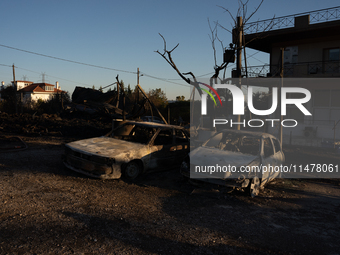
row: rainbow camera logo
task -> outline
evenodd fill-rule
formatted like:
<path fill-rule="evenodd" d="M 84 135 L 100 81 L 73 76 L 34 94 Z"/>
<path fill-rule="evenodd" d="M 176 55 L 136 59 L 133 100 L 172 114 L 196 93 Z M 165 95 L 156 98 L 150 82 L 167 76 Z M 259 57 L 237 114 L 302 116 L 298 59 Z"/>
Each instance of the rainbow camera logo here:
<path fill-rule="evenodd" d="M 200 82 L 198 83 L 201 84 L 207 87 L 212 91 L 214 92 L 214 93 L 217 97 L 218 98 L 221 105 L 222 107 L 222 102 L 220 97 L 216 90 L 212 87 L 204 83 Z M 211 97 L 215 104 L 216 107 L 217 105 L 216 101 L 214 97 L 207 89 L 201 88 L 199 88 L 205 92 Z"/>

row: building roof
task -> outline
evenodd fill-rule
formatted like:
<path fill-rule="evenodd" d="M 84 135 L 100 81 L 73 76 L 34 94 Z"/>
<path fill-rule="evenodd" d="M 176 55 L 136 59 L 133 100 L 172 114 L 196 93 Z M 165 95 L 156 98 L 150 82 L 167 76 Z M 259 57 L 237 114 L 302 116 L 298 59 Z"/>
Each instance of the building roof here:
<path fill-rule="evenodd" d="M 300 26 L 296 24 L 291 28 L 280 29 L 257 33 L 253 33 L 245 35 L 246 46 L 253 49 L 269 53 L 271 52 L 271 49 L 274 44 L 280 44 L 281 47 L 290 46 L 289 44 L 293 41 L 300 44 L 303 43 L 310 42 L 311 40 L 315 41 L 336 40 L 340 39 L 340 20 L 335 20 L 337 21 L 332 21 L 315 24 L 305 24 L 304 26 Z M 303 19 L 307 16 L 302 16 Z"/>
<path fill-rule="evenodd" d="M 29 93 L 38 92 L 55 93 L 65 93 L 65 92 L 59 89 L 55 88 L 54 85 L 45 83 L 34 83 L 32 84 L 27 86 L 19 90 L 18 92 L 25 92 Z M 53 91 L 48 91 L 43 88 L 46 86 L 50 86 L 54 87 L 54 89 Z"/>

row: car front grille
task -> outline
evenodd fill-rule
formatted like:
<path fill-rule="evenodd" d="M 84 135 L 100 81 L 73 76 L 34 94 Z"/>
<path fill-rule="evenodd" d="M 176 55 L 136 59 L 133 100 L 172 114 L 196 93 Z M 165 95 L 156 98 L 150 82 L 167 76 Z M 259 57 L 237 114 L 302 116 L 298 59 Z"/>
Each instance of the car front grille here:
<path fill-rule="evenodd" d="M 114 159 L 107 158 L 78 152 L 66 147 L 65 152 L 65 160 L 71 167 L 97 175 L 105 174 L 109 174 L 112 173 L 112 164 L 116 163 L 115 162 Z"/>

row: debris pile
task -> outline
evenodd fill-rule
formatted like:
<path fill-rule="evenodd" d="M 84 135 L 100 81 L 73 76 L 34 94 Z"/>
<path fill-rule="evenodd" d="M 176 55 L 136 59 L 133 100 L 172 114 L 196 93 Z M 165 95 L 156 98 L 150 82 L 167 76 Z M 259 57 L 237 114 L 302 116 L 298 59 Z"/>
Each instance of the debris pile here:
<path fill-rule="evenodd" d="M 56 114 L 43 114 L 39 116 L 26 113 L 24 114 L 14 114 L 0 113 L 0 134 L 2 133 L 19 134 L 31 136 L 64 136 L 80 138 L 94 137 L 103 135 L 110 131 L 112 127 L 111 121 L 100 117 L 88 119 L 80 118 L 68 118 L 70 117 Z"/>
<path fill-rule="evenodd" d="M 145 99 L 141 102 L 132 102 L 129 98 L 122 95 L 118 96 L 118 92 L 114 91 L 109 91 L 104 93 L 98 90 L 92 89 L 90 88 L 76 87 L 72 95 L 72 102 L 64 106 L 64 110 L 70 113 L 85 113 L 94 116 L 110 117 L 112 119 L 121 119 L 125 117 L 127 119 L 135 119 L 144 114 L 145 110 L 144 103 L 145 105 Z"/>

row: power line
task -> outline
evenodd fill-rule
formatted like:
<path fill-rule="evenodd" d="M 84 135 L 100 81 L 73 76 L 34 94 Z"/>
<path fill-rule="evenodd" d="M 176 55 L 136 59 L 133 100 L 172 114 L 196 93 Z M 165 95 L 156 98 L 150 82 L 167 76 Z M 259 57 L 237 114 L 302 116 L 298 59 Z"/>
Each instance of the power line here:
<path fill-rule="evenodd" d="M 189 85 L 185 85 L 178 83 L 169 81 L 165 78 L 156 77 L 151 75 L 149 75 L 143 72 L 143 75 L 147 77 L 159 80 L 170 83 L 182 86 L 190 87 Z M 66 81 L 78 84 L 82 84 L 84 85 L 91 86 L 93 85 L 86 84 L 82 82 L 78 82 L 69 80 L 63 78 L 57 77 L 51 75 L 47 75 L 50 77 L 55 78 L 57 79 Z M 15 67 L 15 68 L 31 72 L 35 73 L 40 75 L 42 73 L 34 71 L 27 69 L 16 66 Z M 1 66 L 12 67 L 11 65 L 0 64 Z"/>
<path fill-rule="evenodd" d="M 144 76 L 155 79 L 170 83 L 186 87 L 192 87 L 189 85 L 187 85 L 174 82 L 167 80 L 164 78 L 157 77 L 149 75 L 143 72 L 142 75 L 143 73 L 143 77 Z"/>
<path fill-rule="evenodd" d="M 69 80 L 62 78 L 50 75 L 47 75 L 52 78 L 57 78 L 55 79 L 71 82 L 76 84 L 80 84 L 88 86 L 93 86 L 82 82 L 81 82 Z M 16 68 L 27 71 L 35 73 L 40 75 L 41 73 L 34 71 L 19 67 L 15 66 L 15 68 Z"/>
<path fill-rule="evenodd" d="M 210 72 L 202 75 L 196 76 L 194 77 L 198 78 L 202 77 L 216 73 L 214 72 Z M 163 79 L 170 80 L 183 80 L 180 78 L 175 78 L 171 79 L 169 78 L 165 78 Z"/>
<path fill-rule="evenodd" d="M 123 70 L 112 68 L 96 65 L 86 63 L 72 60 L 62 58 L 48 55 L 35 52 L 21 49 L 14 47 L 6 45 L 0 44 L 0 46 L 6 48 L 23 52 L 40 56 L 44 57 L 58 60 L 73 63 L 88 66 L 98 68 L 120 72 L 128 73 L 133 74 L 137 74 L 137 72 L 135 72 Z M 157 77 L 150 75 L 144 73 L 144 75 L 150 78 L 151 78 L 178 85 L 187 87 L 191 87 L 188 85 L 186 85 L 174 82 L 169 81 L 170 79 L 163 78 Z M 209 72 L 208 74 L 205 74 L 197 77 L 201 77 L 210 74 Z M 2 66 L 6 66 L 10 67 L 12 66 L 4 65 Z"/>
<path fill-rule="evenodd" d="M 0 66 L 11 67 L 13 66 L 2 64 L 0 64 Z"/>
<path fill-rule="evenodd" d="M 3 47 L 19 51 L 36 55 L 45 57 L 54 59 L 77 64 L 89 66 L 98 68 L 110 70 L 127 73 L 136 74 L 138 73 L 130 71 L 129 71 L 117 69 L 106 67 L 91 64 L 75 61 L 66 59 L 52 56 L 43 54 L 30 51 L 17 48 L 1 44 L 0 45 L 2 47 Z"/>

